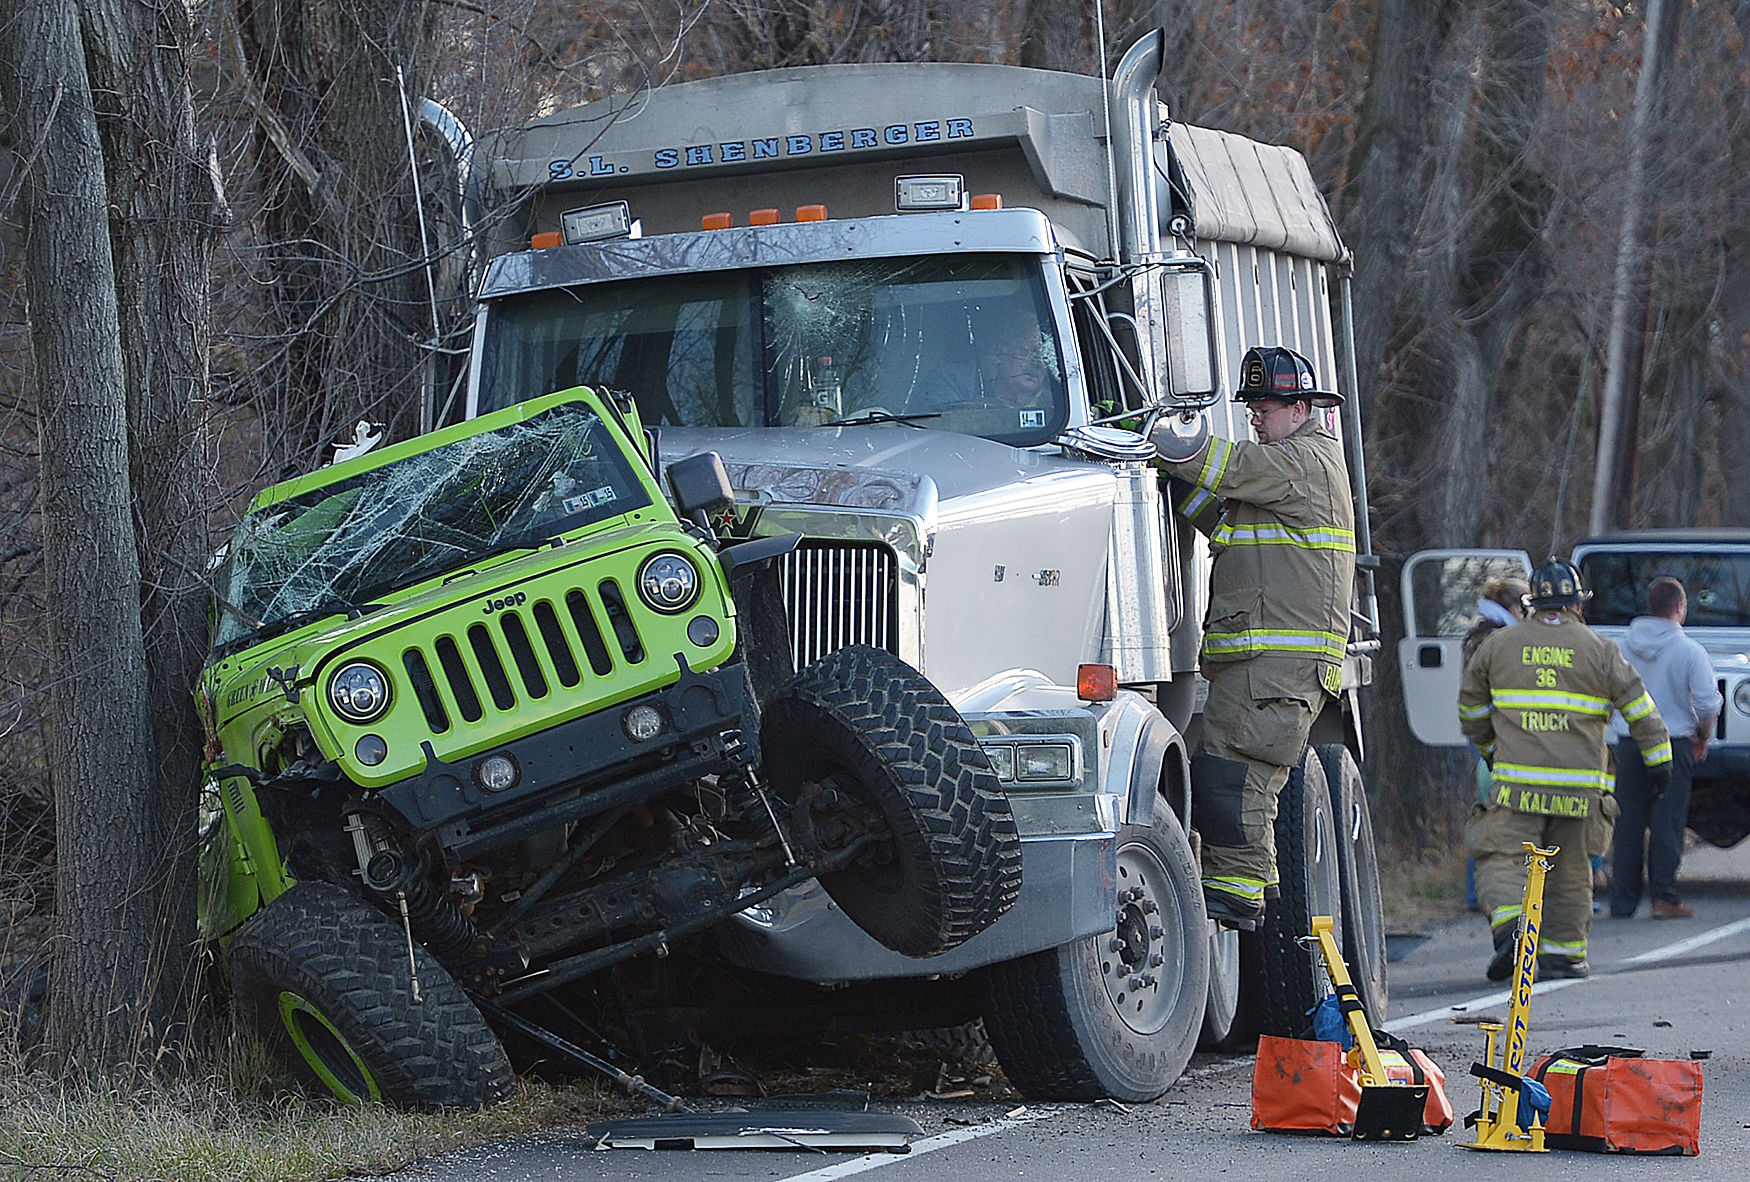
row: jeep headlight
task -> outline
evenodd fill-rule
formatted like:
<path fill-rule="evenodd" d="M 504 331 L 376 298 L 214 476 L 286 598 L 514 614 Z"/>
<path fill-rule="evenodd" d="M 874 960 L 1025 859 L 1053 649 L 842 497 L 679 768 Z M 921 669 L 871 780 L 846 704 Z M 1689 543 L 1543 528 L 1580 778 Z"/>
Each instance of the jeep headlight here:
<path fill-rule="evenodd" d="M 1733 692 L 1732 697 L 1735 707 L 1742 713 L 1750 716 L 1750 680 L 1739 681 Z"/>
<path fill-rule="evenodd" d="M 387 678 L 376 665 L 358 660 L 341 667 L 328 682 L 328 696 L 330 705 L 343 720 L 355 724 L 367 724 L 381 717 L 387 710 L 389 703 L 389 687 Z"/>
<path fill-rule="evenodd" d="M 689 559 L 679 553 L 663 552 L 650 557 L 640 569 L 637 581 L 638 593 L 645 604 L 655 611 L 667 614 L 679 613 L 690 607 L 699 598 L 701 583 L 698 570 Z"/>

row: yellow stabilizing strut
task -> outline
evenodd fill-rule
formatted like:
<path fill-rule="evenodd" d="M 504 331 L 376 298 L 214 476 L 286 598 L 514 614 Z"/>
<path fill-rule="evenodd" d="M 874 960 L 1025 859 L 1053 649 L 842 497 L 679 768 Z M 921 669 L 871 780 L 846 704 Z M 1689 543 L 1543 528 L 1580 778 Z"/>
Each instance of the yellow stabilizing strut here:
<path fill-rule="evenodd" d="M 1525 841 L 1527 873 L 1510 1008 L 1500 1064 L 1494 1062 L 1498 1037 L 1504 1028 L 1498 1023 L 1480 1024 L 1486 1035 L 1485 1062 L 1472 1065 L 1471 1072 L 1481 1080 L 1482 1100 L 1475 1122 L 1477 1141 L 1460 1143 L 1466 1148 L 1545 1153 L 1544 1128 L 1534 1114 L 1529 1129 L 1518 1124 L 1520 1083 L 1523 1076 L 1528 1035 L 1528 1019 L 1540 933 L 1545 877 L 1560 847 L 1543 849 Z"/>
<path fill-rule="evenodd" d="M 1391 1079 L 1385 1067 L 1370 1028 L 1367 1015 L 1350 978 L 1335 938 L 1333 917 L 1316 915 L 1312 920 L 1313 935 L 1324 958 L 1333 987 L 1360 1054 L 1359 1074 L 1362 1090 L 1352 1134 L 1356 1139 L 1400 1141 L 1416 1140 L 1421 1134 L 1429 1086 Z"/>

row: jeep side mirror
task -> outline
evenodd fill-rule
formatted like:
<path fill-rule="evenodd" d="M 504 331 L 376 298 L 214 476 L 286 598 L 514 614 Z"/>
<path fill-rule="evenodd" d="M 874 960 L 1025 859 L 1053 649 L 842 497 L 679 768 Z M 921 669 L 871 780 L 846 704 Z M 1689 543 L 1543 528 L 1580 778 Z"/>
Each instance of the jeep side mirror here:
<path fill-rule="evenodd" d="M 733 508 L 735 501 L 725 466 L 717 452 L 706 452 L 675 461 L 666 472 L 672 498 L 679 514 L 712 533 L 709 524 L 710 516 Z"/>

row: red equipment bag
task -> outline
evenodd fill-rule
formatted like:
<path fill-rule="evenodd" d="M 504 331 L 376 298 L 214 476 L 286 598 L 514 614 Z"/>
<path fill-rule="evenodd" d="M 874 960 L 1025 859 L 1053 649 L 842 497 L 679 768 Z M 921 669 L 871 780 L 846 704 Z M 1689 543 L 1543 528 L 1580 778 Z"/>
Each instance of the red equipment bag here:
<path fill-rule="evenodd" d="M 1361 1090 L 1358 1075 L 1349 1065 L 1341 1045 L 1331 1041 L 1293 1039 L 1260 1034 L 1253 1076 L 1251 1125 L 1255 1130 L 1313 1132 L 1345 1136 L 1352 1132 Z"/>
<path fill-rule="evenodd" d="M 1552 1147 L 1601 1152 L 1665 1155 L 1691 1155 L 1699 1153 L 1699 1128 L 1703 1075 L 1699 1062 L 1645 1058 L 1639 1049 L 1590 1045 L 1556 1051 L 1535 1061 L 1530 1076 L 1548 1089 L 1553 1104 L 1545 1125 L 1545 1141 Z"/>
<path fill-rule="evenodd" d="M 1361 1094 L 1360 1076 L 1338 1042 L 1299 1040 L 1261 1034 L 1254 1066 L 1251 1126 L 1258 1130 L 1326 1133 L 1343 1136 L 1351 1135 Z M 1403 1083 L 1429 1084 L 1422 1131 L 1441 1134 L 1453 1123 L 1454 1112 L 1444 1092 L 1444 1073 L 1423 1052 L 1392 1036 L 1375 1031 L 1374 1036 L 1389 1078 Z"/>

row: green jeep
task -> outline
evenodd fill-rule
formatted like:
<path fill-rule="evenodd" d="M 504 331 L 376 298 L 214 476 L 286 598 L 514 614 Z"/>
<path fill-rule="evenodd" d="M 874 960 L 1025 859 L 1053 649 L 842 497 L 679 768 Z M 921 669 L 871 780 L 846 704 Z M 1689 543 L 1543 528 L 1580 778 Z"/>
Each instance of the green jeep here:
<path fill-rule="evenodd" d="M 813 876 L 869 935 L 909 957 L 933 956 L 968 940 L 1003 914 L 1019 890 L 1020 848 L 1007 800 L 967 725 L 923 678 L 885 651 L 846 647 L 773 684 L 762 709 L 748 669 L 790 671 L 781 626 L 752 643 L 730 591 L 768 579 L 795 539 L 718 537 L 733 521 L 730 485 L 715 454 L 691 457 L 668 468 L 674 512 L 631 399 L 577 387 L 349 460 L 261 491 L 235 532 L 219 571 L 216 635 L 196 699 L 207 731 L 208 822 L 203 850 L 202 932 L 222 942 L 237 1007 L 310 1079 L 348 1101 L 382 1100 L 412 1107 L 477 1106 L 509 1095 L 514 1077 L 494 1025 L 540 1034 L 515 1007 L 713 924 Z"/>

